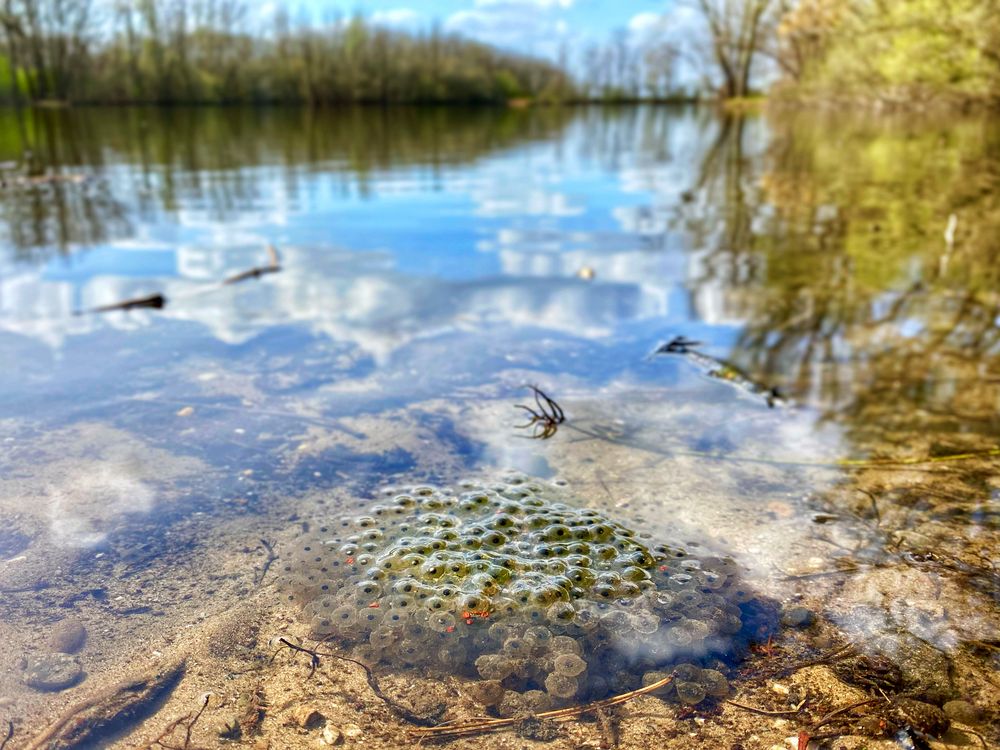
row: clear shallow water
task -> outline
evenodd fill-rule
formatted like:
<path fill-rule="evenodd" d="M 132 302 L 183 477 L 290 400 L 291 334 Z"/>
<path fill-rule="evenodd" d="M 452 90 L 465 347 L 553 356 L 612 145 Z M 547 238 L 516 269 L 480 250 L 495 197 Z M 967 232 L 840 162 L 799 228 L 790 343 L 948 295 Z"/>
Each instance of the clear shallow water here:
<path fill-rule="evenodd" d="M 838 458 L 908 459 L 989 450 L 1000 427 L 1000 129 L 988 119 L 946 123 L 776 116 L 735 120 L 696 109 L 589 110 L 94 110 L 35 112 L 19 125 L 12 112 L 0 113 L 0 161 L 9 161 L 0 205 L 0 508 L 11 528 L 0 540 L 0 588 L 17 594 L 0 618 L 9 627 L 54 619 L 46 587 L 112 585 L 116 563 L 182 577 L 212 523 L 223 547 L 290 525 L 288 512 L 321 513 L 316 496 L 363 497 L 384 481 L 447 480 L 504 466 L 568 479 L 584 499 L 661 534 L 701 540 L 737 555 L 773 595 L 787 595 L 787 578 L 858 566 L 827 614 L 862 637 L 905 631 L 951 655 L 965 642 L 985 641 L 996 620 L 993 568 L 1000 498 L 996 456 L 902 467 L 837 467 Z M 899 587 L 898 578 L 880 582 L 886 565 L 930 548 L 978 571 L 954 582 L 955 612 L 979 608 L 978 621 L 923 610 L 918 592 L 907 610 L 870 593 Z M 789 398 L 791 404 L 770 410 L 759 395 L 709 376 L 684 356 L 647 357 L 657 344 L 680 333 Z M 516 429 L 527 383 L 537 383 L 564 405 L 569 421 L 551 441 L 532 441 Z M 155 293 L 166 296 L 165 308 L 80 315 L 76 312 Z M 220 281 L 266 262 L 269 242 L 280 252 L 282 271 L 224 287 Z M 18 178 L 47 171 L 89 179 L 34 185 Z M 123 639 L 137 627 L 114 624 L 107 615 L 110 637 Z"/>

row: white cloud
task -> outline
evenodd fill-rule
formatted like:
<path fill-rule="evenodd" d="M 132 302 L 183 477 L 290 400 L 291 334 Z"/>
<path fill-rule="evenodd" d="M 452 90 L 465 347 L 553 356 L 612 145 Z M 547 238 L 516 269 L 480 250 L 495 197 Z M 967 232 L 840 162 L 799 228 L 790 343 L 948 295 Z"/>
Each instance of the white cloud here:
<path fill-rule="evenodd" d="M 638 34 L 643 34 L 655 30 L 662 25 L 664 18 L 661 14 L 653 12 L 645 12 L 634 15 L 630 20 L 628 24 L 628 29 L 632 32 Z"/>
<path fill-rule="evenodd" d="M 481 8 L 503 6 L 532 6 L 545 9 L 555 7 L 568 8 L 573 5 L 574 0 L 475 0 L 475 6 Z"/>
<path fill-rule="evenodd" d="M 376 11 L 371 15 L 370 19 L 373 24 L 385 26 L 411 26 L 419 22 L 420 18 L 420 14 L 416 11 L 410 8 L 401 7 L 393 9 Z"/>
<path fill-rule="evenodd" d="M 563 11 L 571 6 L 574 0 L 476 0 L 474 8 L 456 12 L 445 20 L 444 27 L 447 31 L 478 39 L 484 42 L 533 54 L 553 58 L 557 55 L 561 44 L 571 37 L 571 29 L 564 19 L 560 17 Z"/>

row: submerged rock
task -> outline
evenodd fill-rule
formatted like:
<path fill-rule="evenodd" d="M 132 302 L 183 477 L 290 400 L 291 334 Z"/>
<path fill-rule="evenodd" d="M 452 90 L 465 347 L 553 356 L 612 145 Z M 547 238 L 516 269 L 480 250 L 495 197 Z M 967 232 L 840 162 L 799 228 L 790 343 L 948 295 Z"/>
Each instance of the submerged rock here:
<path fill-rule="evenodd" d="M 381 661 L 398 666 L 423 665 L 480 677 L 517 691 L 543 690 L 558 704 L 638 688 L 644 672 L 731 653 L 746 642 L 745 615 L 755 600 L 732 558 L 695 557 L 680 546 L 648 543 L 634 531 L 592 510 L 568 505 L 559 489 L 538 480 L 516 477 L 490 484 L 464 483 L 457 492 L 420 486 L 372 507 L 368 514 L 334 523 L 300 539 L 284 560 L 279 587 L 286 602 L 298 607 L 316 637 L 336 639 L 372 664 Z M 681 696 L 689 703 L 726 692 L 717 671 L 706 675 L 693 665 Z"/>
<path fill-rule="evenodd" d="M 26 657 L 22 677 L 25 684 L 37 690 L 46 691 L 60 691 L 71 687 L 79 682 L 83 676 L 83 671 L 79 661 L 75 657 L 62 653 L 52 653 L 50 654 L 34 654 Z"/>
<path fill-rule="evenodd" d="M 49 633 L 48 642 L 53 651 L 69 654 L 75 653 L 81 649 L 86 642 L 87 634 L 85 627 L 79 620 L 71 617 L 61 620 L 53 625 Z"/>

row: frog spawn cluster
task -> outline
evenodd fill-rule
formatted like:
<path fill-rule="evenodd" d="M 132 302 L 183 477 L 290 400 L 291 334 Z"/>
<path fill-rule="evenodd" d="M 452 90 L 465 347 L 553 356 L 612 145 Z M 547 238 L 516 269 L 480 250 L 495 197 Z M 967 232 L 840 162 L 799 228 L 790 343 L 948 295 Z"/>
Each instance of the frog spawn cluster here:
<path fill-rule="evenodd" d="M 649 544 L 631 530 L 594 511 L 561 503 L 560 490 L 541 481 L 517 477 L 485 485 L 464 482 L 455 492 L 419 486 L 371 507 L 367 514 L 313 530 L 284 555 L 280 588 L 286 601 L 299 607 L 314 636 L 355 647 L 355 655 L 372 663 L 429 666 L 482 677 L 479 699 L 505 713 L 532 711 L 631 690 L 666 675 L 660 669 L 679 670 L 675 690 L 679 698 L 691 704 L 728 690 L 722 674 L 681 662 L 702 661 L 727 652 L 742 627 L 740 605 L 752 598 L 731 559 L 692 556 L 679 547 Z"/>

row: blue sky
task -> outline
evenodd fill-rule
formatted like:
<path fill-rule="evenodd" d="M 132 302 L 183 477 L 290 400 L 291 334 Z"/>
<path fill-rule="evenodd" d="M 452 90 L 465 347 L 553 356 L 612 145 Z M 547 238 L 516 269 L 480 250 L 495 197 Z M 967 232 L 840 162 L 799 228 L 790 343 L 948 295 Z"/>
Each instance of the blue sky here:
<path fill-rule="evenodd" d="M 675 34 L 685 22 L 683 9 L 673 9 L 673 0 L 272 0 L 267 6 L 286 5 L 296 17 L 302 10 L 319 22 L 336 14 L 349 15 L 359 10 L 374 21 L 399 28 L 415 30 L 428 27 L 436 21 L 445 29 L 501 46 L 537 55 L 554 56 L 562 43 L 575 50 L 592 40 L 606 40 L 616 29 L 626 29 L 635 38 L 667 29 Z"/>

